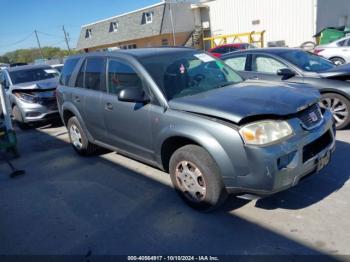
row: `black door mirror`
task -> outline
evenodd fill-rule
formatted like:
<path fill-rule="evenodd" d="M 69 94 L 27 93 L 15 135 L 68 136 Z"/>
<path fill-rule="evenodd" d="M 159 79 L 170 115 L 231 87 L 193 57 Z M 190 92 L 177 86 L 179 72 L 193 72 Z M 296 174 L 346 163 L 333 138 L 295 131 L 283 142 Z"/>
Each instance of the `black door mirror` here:
<path fill-rule="evenodd" d="M 286 80 L 291 78 L 295 76 L 296 74 L 295 72 L 288 68 L 282 68 L 284 69 L 280 69 L 277 71 L 277 75 L 282 76 L 282 80 Z"/>
<path fill-rule="evenodd" d="M 142 103 L 147 103 L 150 101 L 149 99 L 143 90 L 137 87 L 128 87 L 121 89 L 118 94 L 118 97 L 119 101 L 127 102 Z"/>

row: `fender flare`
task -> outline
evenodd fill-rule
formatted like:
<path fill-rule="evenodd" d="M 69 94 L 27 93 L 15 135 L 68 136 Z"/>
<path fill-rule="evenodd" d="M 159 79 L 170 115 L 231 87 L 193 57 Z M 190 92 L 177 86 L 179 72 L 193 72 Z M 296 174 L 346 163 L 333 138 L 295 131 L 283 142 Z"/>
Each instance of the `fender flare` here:
<path fill-rule="evenodd" d="M 62 106 L 62 108 L 61 117 L 64 124 L 67 125 L 64 120 L 64 115 L 65 111 L 69 111 L 77 118 L 87 137 L 90 142 L 93 142 L 94 140 L 87 128 L 80 113 L 74 105 L 70 102 L 65 102 Z"/>
<path fill-rule="evenodd" d="M 162 149 L 165 142 L 169 139 L 176 137 L 180 137 L 194 141 L 197 144 L 205 149 L 209 153 L 216 163 L 221 173 L 222 177 L 228 177 L 232 178 L 236 176 L 235 169 L 231 160 L 227 154 L 224 149 L 219 143 L 211 134 L 200 129 L 194 128 L 189 128 L 177 127 L 168 126 L 159 133 L 155 142 L 156 154 L 157 158 L 157 162 L 161 164 L 164 169 L 162 158 Z"/>

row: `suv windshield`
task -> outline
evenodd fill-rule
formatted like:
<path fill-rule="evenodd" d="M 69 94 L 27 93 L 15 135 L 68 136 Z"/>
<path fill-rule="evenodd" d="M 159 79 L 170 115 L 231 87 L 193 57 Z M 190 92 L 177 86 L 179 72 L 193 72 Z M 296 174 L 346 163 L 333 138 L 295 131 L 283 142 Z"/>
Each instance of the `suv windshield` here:
<path fill-rule="evenodd" d="M 289 51 L 284 51 L 279 53 L 279 55 L 288 61 L 302 69 L 302 70 L 312 72 L 323 72 L 335 67 L 335 65 L 327 60 L 319 56 L 315 55 L 311 53 L 298 50 L 287 50 Z"/>
<path fill-rule="evenodd" d="M 214 58 L 211 56 L 204 53 L 190 51 L 182 52 L 141 58 L 140 61 L 153 78 L 165 95 L 168 100 L 180 97 L 193 95 L 243 81 L 241 77 L 223 62 Z"/>
<path fill-rule="evenodd" d="M 28 69 L 20 70 L 9 72 L 11 79 L 13 84 L 20 84 L 22 83 L 33 82 L 48 79 L 57 77 L 57 71 L 51 68 L 36 68 L 34 69 Z"/>

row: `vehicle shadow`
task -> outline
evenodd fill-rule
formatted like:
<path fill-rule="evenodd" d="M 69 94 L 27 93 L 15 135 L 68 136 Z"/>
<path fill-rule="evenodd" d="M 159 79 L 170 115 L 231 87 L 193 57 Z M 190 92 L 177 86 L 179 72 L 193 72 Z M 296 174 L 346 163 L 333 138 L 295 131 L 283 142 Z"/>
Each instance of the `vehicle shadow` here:
<path fill-rule="evenodd" d="M 341 188 L 350 179 L 350 164 L 349 160 L 350 144 L 342 141 L 337 141 L 336 146 L 336 150 L 332 157 L 331 163 L 323 170 L 319 173 L 313 175 L 302 181 L 296 186 L 288 190 L 281 192 L 270 197 L 264 198 L 257 201 L 255 206 L 259 208 L 268 209 L 270 210 L 278 208 L 289 209 L 301 209 L 307 207 L 316 203 L 327 197 Z"/>
<path fill-rule="evenodd" d="M 12 180 L 6 176 L 7 168 L 4 164 L 0 164 L 0 205 L 2 209 L 0 216 L 0 254 L 4 255 L 88 255 L 90 259 L 97 255 L 130 255 L 134 254 L 151 255 L 160 254 L 185 255 L 326 255 L 323 252 L 271 229 L 251 222 L 224 210 L 210 214 L 196 212 L 185 205 L 172 189 L 168 175 L 158 170 L 112 153 L 104 155 L 85 158 L 78 156 L 67 142 L 66 134 L 61 128 L 49 133 L 50 129 L 45 130 L 35 129 L 18 133 L 20 153 L 22 157 L 13 161 L 18 167 L 26 169 L 27 175 Z M 326 261 L 335 259 L 329 255 L 317 260 Z M 282 256 L 284 261 L 293 261 L 293 257 Z M 243 202 L 238 199 L 236 208 L 240 207 Z M 330 192 L 334 189 L 323 191 Z"/>

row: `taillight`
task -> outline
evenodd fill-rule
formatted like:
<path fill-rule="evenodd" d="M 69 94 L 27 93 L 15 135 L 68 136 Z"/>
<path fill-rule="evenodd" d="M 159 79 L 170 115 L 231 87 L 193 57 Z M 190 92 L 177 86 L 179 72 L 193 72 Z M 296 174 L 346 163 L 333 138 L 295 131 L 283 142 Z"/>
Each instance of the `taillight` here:
<path fill-rule="evenodd" d="M 319 52 L 320 54 L 323 50 L 324 52 L 324 49 L 315 49 L 314 52 L 314 54 L 319 55 Z"/>

